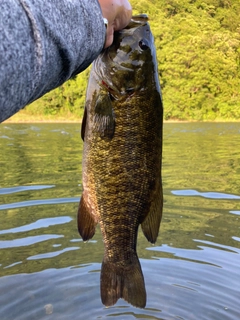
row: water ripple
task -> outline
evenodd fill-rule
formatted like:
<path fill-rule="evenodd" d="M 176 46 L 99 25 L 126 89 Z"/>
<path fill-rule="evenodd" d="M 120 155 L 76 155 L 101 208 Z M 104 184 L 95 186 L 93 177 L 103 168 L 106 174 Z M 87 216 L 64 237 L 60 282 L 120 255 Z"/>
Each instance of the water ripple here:
<path fill-rule="evenodd" d="M 39 200 L 32 200 L 19 202 L 8 204 L 0 205 L 0 210 L 12 209 L 24 207 L 42 205 L 58 204 L 67 203 L 72 203 L 79 202 L 79 197 L 71 197 L 67 198 L 58 198 Z"/>
<path fill-rule="evenodd" d="M 51 188 L 55 187 L 55 185 L 36 185 L 32 186 L 22 186 L 7 188 L 0 188 L 0 194 L 10 194 L 24 191 L 35 190 L 39 190 Z"/>
<path fill-rule="evenodd" d="M 58 235 L 51 234 L 47 235 L 33 236 L 17 239 L 11 240 L 6 240 L 0 241 L 0 249 L 10 248 L 19 247 L 28 246 L 41 242 L 52 239 L 56 239 L 64 237 L 63 235 Z"/>
<path fill-rule="evenodd" d="M 221 244 L 216 243 L 209 241 L 203 240 L 193 239 L 193 241 L 200 243 L 206 244 L 219 249 L 228 250 L 229 252 L 236 253 L 240 254 L 240 249 L 233 247 Z"/>
<path fill-rule="evenodd" d="M 179 196 L 200 196 L 205 198 L 214 199 L 240 199 L 240 196 L 236 195 L 222 193 L 214 192 L 199 192 L 195 190 L 191 190 L 174 190 L 170 192 L 173 194 Z"/>
<path fill-rule="evenodd" d="M 14 140 L 14 138 L 11 138 L 7 136 L 3 135 L 1 136 L 0 137 L 0 138 L 5 139 Z"/>
<path fill-rule="evenodd" d="M 63 253 L 74 250 L 78 250 L 81 248 L 79 247 L 68 247 L 70 248 L 66 248 L 62 250 L 51 252 L 40 254 L 28 257 L 27 260 L 37 260 L 41 259 L 52 258 L 58 256 Z"/>
<path fill-rule="evenodd" d="M 18 261 L 18 262 L 13 263 L 3 268 L 6 269 L 7 269 L 15 266 L 22 263 L 22 261 Z"/>
<path fill-rule="evenodd" d="M 228 255 L 228 262 L 232 261 L 233 264 L 236 254 L 240 254 L 240 250 L 234 247 L 227 246 L 214 243 L 213 242 L 194 239 L 193 241 L 205 244 L 210 246 L 198 246 L 199 250 L 189 249 L 185 249 L 173 247 L 166 245 L 159 246 L 146 248 L 147 250 L 154 251 L 170 253 L 175 257 L 186 260 L 199 263 L 211 265 L 215 267 L 222 268 L 222 262 L 226 256 L 226 251 Z"/>
<path fill-rule="evenodd" d="M 240 215 L 240 211 L 228 211 L 233 214 Z"/>
<path fill-rule="evenodd" d="M 15 233 L 22 232 L 39 229 L 42 228 L 46 228 L 53 225 L 56 225 L 68 223 L 73 220 L 72 219 L 71 217 L 66 216 L 64 217 L 58 217 L 52 218 L 40 219 L 35 222 L 19 227 L 4 230 L 0 230 L 0 235 L 3 234 Z"/>

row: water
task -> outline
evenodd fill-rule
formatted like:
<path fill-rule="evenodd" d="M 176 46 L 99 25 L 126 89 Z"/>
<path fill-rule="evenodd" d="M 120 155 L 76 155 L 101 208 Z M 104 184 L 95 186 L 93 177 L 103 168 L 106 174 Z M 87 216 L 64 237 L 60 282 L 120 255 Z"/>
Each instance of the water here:
<path fill-rule="evenodd" d="M 92 241 L 84 244 L 79 237 L 76 226 L 76 215 L 79 197 L 82 191 L 81 180 L 81 163 L 82 143 L 80 139 L 79 124 L 0 124 L 0 170 L 1 174 L 0 187 L 0 320 L 87 319 L 137 319 L 232 320 L 240 319 L 240 124 L 218 124 L 180 123 L 164 125 L 163 183 L 164 189 L 164 212 L 159 239 L 154 246 L 148 244 L 140 229 L 138 239 L 138 251 L 145 279 L 148 298 L 146 309 L 137 309 L 121 300 L 113 307 L 105 308 L 101 303 L 99 289 L 100 268 L 103 255 L 103 245 L 99 227 Z"/>

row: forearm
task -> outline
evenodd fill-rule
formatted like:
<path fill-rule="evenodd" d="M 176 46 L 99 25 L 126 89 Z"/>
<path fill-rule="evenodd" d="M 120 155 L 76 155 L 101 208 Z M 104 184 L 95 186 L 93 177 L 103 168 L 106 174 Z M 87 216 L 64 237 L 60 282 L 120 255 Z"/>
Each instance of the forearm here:
<path fill-rule="evenodd" d="M 20 0 L 1 0 L 0 5 L 0 123 L 31 102 L 44 94 L 60 85 L 73 75 L 85 69 L 97 56 L 103 48 L 105 39 L 105 27 L 102 20 L 101 10 L 97 0 Z"/>

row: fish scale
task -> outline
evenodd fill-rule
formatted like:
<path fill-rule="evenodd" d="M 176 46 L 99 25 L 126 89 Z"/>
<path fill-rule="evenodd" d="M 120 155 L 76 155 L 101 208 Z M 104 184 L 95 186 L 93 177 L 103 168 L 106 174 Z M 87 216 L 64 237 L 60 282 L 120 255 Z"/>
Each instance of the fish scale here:
<path fill-rule="evenodd" d="M 157 64 L 154 43 L 146 15 L 134 16 L 128 27 L 115 35 L 113 45 L 102 53 L 93 64 L 88 85 L 85 110 L 82 127 L 82 136 L 84 140 L 83 161 L 83 194 L 80 201 L 78 213 L 78 230 L 84 241 L 93 237 L 97 223 L 100 224 L 105 250 L 101 272 L 101 296 L 103 304 L 107 306 L 114 305 L 119 298 L 123 298 L 134 306 L 143 308 L 146 304 L 146 293 L 143 275 L 136 251 L 138 227 L 141 224 L 144 235 L 152 244 L 157 240 L 162 213 L 162 191 L 161 172 L 162 150 L 162 116 L 163 110 L 159 83 L 157 73 Z M 144 50 L 139 46 L 144 42 Z M 128 94 L 130 82 L 132 88 Z"/>

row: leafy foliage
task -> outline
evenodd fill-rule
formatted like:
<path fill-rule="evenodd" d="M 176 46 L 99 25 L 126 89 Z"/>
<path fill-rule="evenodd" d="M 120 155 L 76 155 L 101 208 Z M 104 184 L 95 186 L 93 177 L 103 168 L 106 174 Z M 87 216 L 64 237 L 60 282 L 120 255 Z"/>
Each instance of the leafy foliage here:
<path fill-rule="evenodd" d="M 134 9 L 134 14 L 145 13 L 149 15 L 151 28 L 155 37 L 159 67 L 159 74 L 164 99 L 165 119 L 193 120 L 240 119 L 240 0 L 132 0 L 131 3 Z M 83 111 L 86 87 L 89 70 L 88 70 L 33 103 L 36 109 L 45 114 L 56 114 L 69 112 L 81 116 Z"/>

